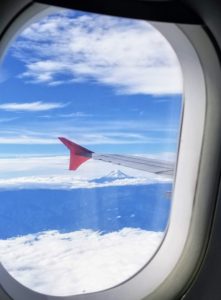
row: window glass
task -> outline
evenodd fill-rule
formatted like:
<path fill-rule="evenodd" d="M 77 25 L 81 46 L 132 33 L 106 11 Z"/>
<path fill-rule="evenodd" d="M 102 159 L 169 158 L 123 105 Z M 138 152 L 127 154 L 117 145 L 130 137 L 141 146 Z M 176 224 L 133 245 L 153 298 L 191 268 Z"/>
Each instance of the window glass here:
<path fill-rule="evenodd" d="M 16 280 L 35 291 L 51 295 L 61 296 L 93 292 L 109 288 L 121 283 L 135 274 L 148 262 L 159 247 L 168 228 L 172 196 L 173 182 L 179 137 L 180 118 L 182 105 L 182 78 L 179 64 L 172 48 L 162 35 L 151 25 L 145 21 L 99 15 L 76 11 L 62 10 L 47 16 L 25 29 L 12 44 L 1 67 L 0 125 L 0 255 L 2 264 Z M 80 164 L 76 170 L 69 170 L 69 150 L 59 137 L 63 137 L 79 145 L 68 144 L 72 154 L 71 169 Z"/>

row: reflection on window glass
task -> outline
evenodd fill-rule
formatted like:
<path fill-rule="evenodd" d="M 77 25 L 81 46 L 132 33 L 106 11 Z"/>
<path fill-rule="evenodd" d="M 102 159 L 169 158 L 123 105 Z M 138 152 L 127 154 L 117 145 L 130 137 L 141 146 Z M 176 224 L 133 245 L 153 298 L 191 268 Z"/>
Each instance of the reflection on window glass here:
<path fill-rule="evenodd" d="M 9 49 L 2 66 L 0 106 L 0 255 L 3 265 L 13 277 L 26 286 L 38 292 L 59 296 L 94 292 L 112 287 L 128 279 L 136 273 L 149 261 L 160 245 L 169 223 L 174 168 L 179 134 L 179 124 L 182 100 L 182 81 L 180 69 L 175 53 L 162 35 L 147 22 L 66 10 L 62 10 L 38 21 L 24 30 Z M 72 144 L 57 137 L 63 137 L 78 145 Z"/>

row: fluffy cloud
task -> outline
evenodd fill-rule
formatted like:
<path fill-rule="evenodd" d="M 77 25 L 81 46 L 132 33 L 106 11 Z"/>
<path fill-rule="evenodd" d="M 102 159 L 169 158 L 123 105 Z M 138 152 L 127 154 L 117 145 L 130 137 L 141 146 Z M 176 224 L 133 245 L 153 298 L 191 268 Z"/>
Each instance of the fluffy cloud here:
<path fill-rule="evenodd" d="M 20 103 L 10 103 L 0 104 L 0 110 L 11 111 L 44 111 L 61 108 L 67 105 L 68 104 L 62 103 L 55 103 L 51 102 L 49 103 L 38 101 L 34 102 Z"/>
<path fill-rule="evenodd" d="M 119 179 L 113 182 L 101 183 L 93 182 L 93 179 L 105 176 L 117 168 L 115 165 L 94 160 L 90 160 L 80 166 L 78 170 L 74 171 L 68 171 L 69 161 L 69 156 L 52 156 L 50 157 L 28 157 L 6 158 L 0 158 L 0 165 L 1 172 L 0 177 L 0 189 L 35 188 L 57 188 L 62 189 L 85 188 L 91 188 L 104 186 L 123 185 L 130 185 L 145 184 L 168 181 L 171 182 L 171 178 L 169 177 L 158 175 L 120 166 L 116 166 L 121 171 L 132 178 Z"/>
<path fill-rule="evenodd" d="M 7 179 L 0 179 L 0 190 L 25 189 L 70 189 L 89 188 L 93 188 L 115 186 L 142 185 L 145 185 L 153 183 L 171 182 L 171 178 L 167 177 L 160 176 L 149 174 L 145 177 L 137 177 L 133 178 L 117 179 L 110 182 L 108 181 L 101 183 L 91 180 L 89 180 L 69 175 L 62 175 L 40 176 L 35 176 L 19 177 Z"/>
<path fill-rule="evenodd" d="M 95 83 L 99 83 L 113 87 L 118 93 L 131 94 L 169 94 L 180 93 L 182 90 L 182 78 L 179 64 L 175 54 L 168 42 L 159 32 L 146 22 L 98 15 L 94 14 L 78 14 L 67 11 L 60 14 L 56 14 L 49 16 L 27 28 L 20 37 L 15 44 L 13 53 L 18 58 L 24 61 L 26 70 L 19 76 L 29 82 L 38 83 L 44 83 L 50 85 L 56 85 L 69 82 L 70 83 L 78 82 L 89 80 Z"/>
<path fill-rule="evenodd" d="M 61 233 L 57 231 L 48 231 L 19 237 L 11 238 L 7 240 L 0 240 L 0 255 L 3 265 L 13 277 L 26 286 L 36 291 L 51 295 L 62 296 L 76 294 L 81 294 L 87 292 L 94 292 L 112 287 L 124 281 L 133 275 L 147 263 L 159 246 L 163 236 L 163 232 L 152 232 L 134 228 L 125 228 L 117 232 L 114 232 L 102 235 L 98 232 L 90 230 L 84 230 L 67 233 Z"/>

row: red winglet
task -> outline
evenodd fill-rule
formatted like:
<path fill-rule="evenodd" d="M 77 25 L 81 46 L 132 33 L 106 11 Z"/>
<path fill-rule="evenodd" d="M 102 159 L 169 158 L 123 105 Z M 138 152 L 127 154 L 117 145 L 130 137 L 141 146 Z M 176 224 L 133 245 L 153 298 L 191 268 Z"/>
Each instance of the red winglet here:
<path fill-rule="evenodd" d="M 58 138 L 70 151 L 70 159 L 69 170 L 75 170 L 83 163 L 92 157 L 92 154 L 93 152 L 71 141 L 63 137 L 58 137 Z"/>

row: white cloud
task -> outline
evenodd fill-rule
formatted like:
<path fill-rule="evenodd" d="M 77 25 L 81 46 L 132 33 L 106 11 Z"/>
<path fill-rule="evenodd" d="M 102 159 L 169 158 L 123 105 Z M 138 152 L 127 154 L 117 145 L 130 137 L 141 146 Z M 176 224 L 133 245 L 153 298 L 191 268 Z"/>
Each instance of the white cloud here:
<path fill-rule="evenodd" d="M 109 182 L 99 183 L 95 182 L 85 179 L 81 178 L 78 176 L 71 176 L 71 174 L 67 175 L 62 175 L 56 174 L 58 175 L 44 176 L 35 176 L 21 177 L 6 179 L 0 179 L 0 190 L 28 189 L 77 189 L 82 188 L 87 189 L 104 187 L 117 186 L 140 185 L 145 185 L 154 183 L 171 182 L 171 178 L 152 174 L 148 174 L 144 177 L 140 177 L 121 179 L 114 180 L 113 182 Z"/>
<path fill-rule="evenodd" d="M 91 182 L 93 179 L 105 176 L 115 169 L 117 165 L 94 160 L 90 160 L 81 165 L 76 171 L 69 171 L 69 156 L 34 157 L 30 157 L 7 158 L 0 158 L 0 167 L 1 171 L 0 176 L 0 189 L 39 188 L 57 188 L 62 189 L 85 188 L 90 188 L 114 185 L 130 185 L 145 184 L 168 181 L 171 182 L 171 178 L 169 177 L 148 173 L 147 172 L 119 166 L 117 168 L 129 176 L 134 177 L 134 178 L 118 180 L 111 183 L 101 183 Z"/>
<path fill-rule="evenodd" d="M 79 294 L 98 291 L 112 287 L 126 280 L 132 276 L 144 266 L 153 255 L 161 243 L 163 236 L 163 232 L 153 232 L 142 230 L 138 228 L 124 228 L 122 230 L 102 235 L 98 232 L 90 230 L 84 230 L 67 233 L 60 233 L 57 231 L 49 231 L 13 238 L 6 240 L 0 240 L 0 254 L 1 260 L 4 266 L 13 277 L 26 286 L 36 291 L 52 295 L 61 296 Z"/>
<path fill-rule="evenodd" d="M 104 144 L 109 145 L 114 145 L 151 144 L 164 144 L 169 143 L 176 144 L 176 138 L 166 137 L 162 138 L 154 137 L 150 137 L 144 134 L 130 134 L 123 132 L 113 133 L 109 132 L 101 132 L 105 128 L 100 128 L 100 132 L 88 133 L 89 129 L 80 127 L 76 129 L 74 138 L 70 135 L 68 130 L 63 129 L 62 131 L 58 132 L 53 132 L 53 127 L 50 135 L 48 128 L 45 128 L 45 133 L 36 132 L 32 132 L 32 134 L 27 134 L 25 130 L 21 129 L 18 133 L 16 129 L 14 132 L 4 134 L 2 131 L 2 137 L 0 137 L 0 144 L 46 144 L 44 145 L 53 144 L 58 144 L 59 142 L 57 136 L 64 136 L 72 140 L 81 145 L 100 145 Z M 70 130 L 73 132 L 73 129 Z"/>
<path fill-rule="evenodd" d="M 61 114 L 58 116 L 64 118 L 68 118 L 77 117 L 75 118 L 84 117 L 90 117 L 93 115 L 91 114 L 90 114 L 82 112 L 71 112 L 73 113 Z"/>
<path fill-rule="evenodd" d="M 0 144 L 36 144 L 57 144 L 57 140 L 52 138 L 51 139 L 47 138 L 44 138 L 32 136 L 28 136 L 22 135 L 23 136 L 18 135 L 17 136 L 11 137 L 0 137 Z"/>
<path fill-rule="evenodd" d="M 175 54 L 172 48 L 163 36 L 155 29 L 145 21 L 140 21 L 89 14 L 78 16 L 68 12 L 49 16 L 27 28 L 14 46 L 14 54 L 20 59 L 24 61 L 26 69 L 20 76 L 29 82 L 38 83 L 45 83 L 51 85 L 56 85 L 69 82 L 75 83 L 87 80 L 91 80 L 95 83 L 99 83 L 114 87 L 118 93 L 131 94 L 172 94 L 182 92 L 182 78 L 179 64 Z"/>
<path fill-rule="evenodd" d="M 52 102 L 48 103 L 40 101 L 35 101 L 37 102 L 18 103 L 15 102 L 9 103 L 0 104 L 0 110 L 11 111 L 31 111 L 29 112 L 38 111 L 45 111 L 53 109 L 61 108 L 67 106 L 67 104 L 63 103 L 54 103 Z"/>
<path fill-rule="evenodd" d="M 56 174 L 68 168 L 69 156 L 39 156 L 35 155 L 37 156 L 29 156 L 7 157 L 1 157 L 0 159 L 0 163 L 1 175 L 3 176 L 8 172 L 10 172 L 12 176 L 14 172 L 21 172 L 25 171 L 29 172 L 33 172 L 33 175 L 36 175 L 35 171 L 39 171 L 41 175 L 46 175 L 49 173 L 43 173 L 47 170 L 50 170 L 50 174 L 56 173 L 54 174 Z M 24 176 L 30 175 L 30 173 L 20 173 Z"/>
<path fill-rule="evenodd" d="M 0 137 L 0 144 L 14 144 L 27 145 L 31 144 L 36 145 L 46 145 L 57 144 L 57 140 L 52 138 L 51 139 L 45 138 L 41 138 L 29 136 L 27 136 L 21 135 L 23 136 L 11 137 Z"/>

